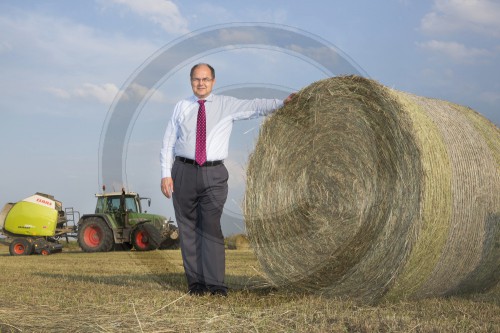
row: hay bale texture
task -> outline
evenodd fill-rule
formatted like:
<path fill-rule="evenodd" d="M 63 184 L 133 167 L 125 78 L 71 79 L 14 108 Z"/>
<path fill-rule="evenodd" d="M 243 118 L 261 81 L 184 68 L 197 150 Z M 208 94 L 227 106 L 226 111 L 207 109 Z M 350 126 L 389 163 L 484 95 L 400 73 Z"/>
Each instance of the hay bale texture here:
<path fill-rule="evenodd" d="M 267 119 L 261 129 L 256 147 L 249 161 L 244 208 L 245 218 L 249 240 L 266 275 L 273 285 L 349 297 L 372 303 L 385 299 L 412 299 L 486 290 L 497 284 L 500 278 L 500 133 L 496 126 L 471 109 L 445 101 L 421 97 L 387 88 L 372 80 L 354 76 L 345 76 L 318 81 L 300 91 L 289 104 Z"/>

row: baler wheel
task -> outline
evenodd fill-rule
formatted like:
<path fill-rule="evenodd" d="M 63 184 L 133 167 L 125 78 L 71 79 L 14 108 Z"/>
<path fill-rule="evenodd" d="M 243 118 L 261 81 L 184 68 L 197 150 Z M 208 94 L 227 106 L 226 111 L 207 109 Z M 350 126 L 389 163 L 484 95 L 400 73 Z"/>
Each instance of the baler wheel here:
<path fill-rule="evenodd" d="M 15 238 L 11 243 L 9 247 L 9 251 L 11 255 L 16 256 L 24 255 L 28 255 L 32 254 L 33 250 L 33 247 L 31 243 L 25 238 Z"/>

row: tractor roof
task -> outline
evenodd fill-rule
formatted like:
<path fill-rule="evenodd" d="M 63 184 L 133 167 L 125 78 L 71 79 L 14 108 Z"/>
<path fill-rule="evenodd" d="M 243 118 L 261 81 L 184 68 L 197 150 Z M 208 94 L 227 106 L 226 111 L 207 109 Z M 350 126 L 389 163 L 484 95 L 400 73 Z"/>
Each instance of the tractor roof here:
<path fill-rule="evenodd" d="M 122 194 L 122 192 L 106 192 L 108 193 L 95 194 L 96 197 L 100 197 L 117 196 L 121 196 Z M 139 195 L 135 192 L 125 192 L 125 196 L 137 196 Z"/>

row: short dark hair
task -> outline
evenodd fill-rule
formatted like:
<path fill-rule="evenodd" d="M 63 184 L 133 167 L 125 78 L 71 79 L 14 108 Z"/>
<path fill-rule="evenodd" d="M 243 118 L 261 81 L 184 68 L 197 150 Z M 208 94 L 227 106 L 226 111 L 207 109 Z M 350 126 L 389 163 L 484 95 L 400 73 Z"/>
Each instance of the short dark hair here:
<path fill-rule="evenodd" d="M 214 68 L 210 65 L 206 63 L 198 63 L 191 68 L 190 75 L 191 79 L 193 77 L 193 73 L 196 68 L 200 66 L 206 66 L 210 69 L 212 77 L 213 78 L 215 78 L 215 72 Z"/>

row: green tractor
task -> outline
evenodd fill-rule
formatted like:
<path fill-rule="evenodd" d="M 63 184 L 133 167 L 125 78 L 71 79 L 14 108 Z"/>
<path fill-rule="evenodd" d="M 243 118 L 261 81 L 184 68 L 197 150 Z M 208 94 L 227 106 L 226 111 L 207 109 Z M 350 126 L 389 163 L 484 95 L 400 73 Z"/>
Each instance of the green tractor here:
<path fill-rule="evenodd" d="M 78 223 L 77 238 L 79 245 L 84 252 L 105 252 L 115 250 L 129 250 L 133 247 L 138 251 L 146 251 L 158 249 L 178 248 L 179 238 L 178 229 L 171 220 L 159 215 L 149 214 L 142 211 L 141 201 L 147 200 L 149 206 L 152 201 L 148 198 L 143 198 L 134 192 L 124 192 L 120 192 L 96 194 L 97 202 L 95 213 L 82 215 Z"/>

